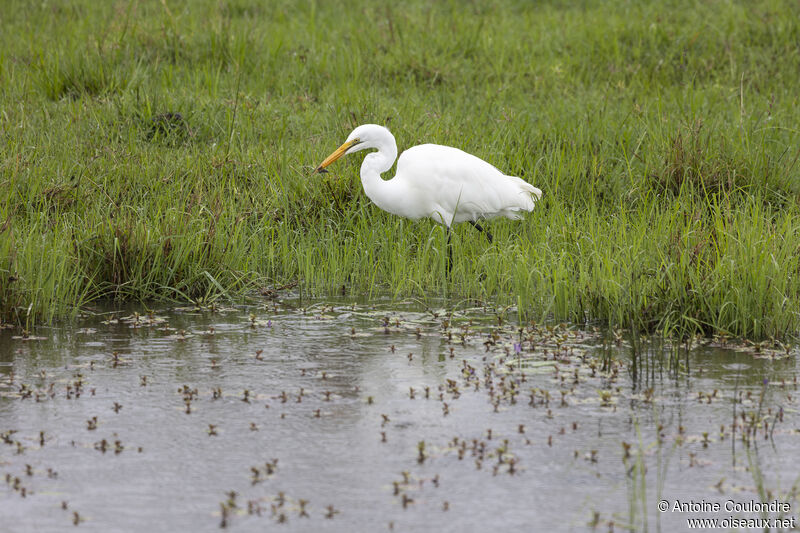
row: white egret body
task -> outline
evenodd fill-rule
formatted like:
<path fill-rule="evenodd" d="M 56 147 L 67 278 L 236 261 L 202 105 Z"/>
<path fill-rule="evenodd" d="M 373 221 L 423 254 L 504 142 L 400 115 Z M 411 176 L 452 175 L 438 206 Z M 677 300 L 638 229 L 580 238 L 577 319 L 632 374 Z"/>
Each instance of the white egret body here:
<path fill-rule="evenodd" d="M 360 170 L 361 180 L 365 193 L 378 207 L 390 213 L 411 219 L 428 217 L 447 227 L 448 274 L 452 268 L 452 254 L 450 246 L 450 228 L 455 223 L 467 221 L 479 230 L 485 231 L 488 241 L 492 241 L 491 234 L 479 225 L 480 220 L 502 216 L 512 219 L 522 218 L 521 212 L 532 211 L 542 191 L 517 177 L 507 176 L 490 164 L 477 157 L 456 148 L 433 144 L 418 145 L 405 151 L 399 158 L 395 177 L 384 181 L 380 175 L 390 169 L 397 157 L 396 141 L 388 129 L 379 125 L 365 124 L 354 129 L 343 144 L 317 167 L 316 172 L 325 172 L 326 167 L 344 155 L 367 149 L 377 149 L 365 156 Z"/>
<path fill-rule="evenodd" d="M 323 172 L 325 168 L 343 155 L 371 148 L 378 149 L 364 157 L 360 173 L 365 194 L 380 208 L 390 213 L 412 219 L 428 217 L 449 228 L 455 223 L 466 221 L 476 223 L 480 220 L 502 216 L 512 219 L 521 219 L 521 212 L 532 211 L 536 202 L 541 196 L 541 190 L 517 177 L 507 176 L 490 164 L 477 157 L 456 148 L 433 144 L 418 145 L 405 151 L 399 158 L 395 177 L 384 181 L 379 175 L 390 169 L 398 155 L 394 137 L 387 128 L 372 124 L 358 126 L 349 136 L 345 143 L 334 152 L 317 168 L 317 172 Z"/>

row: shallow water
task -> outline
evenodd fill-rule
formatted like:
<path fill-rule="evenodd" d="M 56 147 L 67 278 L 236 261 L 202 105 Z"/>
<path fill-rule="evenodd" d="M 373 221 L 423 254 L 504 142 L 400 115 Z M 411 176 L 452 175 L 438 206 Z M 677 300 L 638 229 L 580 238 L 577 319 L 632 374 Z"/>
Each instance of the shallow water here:
<path fill-rule="evenodd" d="M 0 331 L 0 515 L 3 531 L 64 531 L 77 521 L 79 531 L 210 531 L 214 530 L 357 531 L 528 531 L 687 530 L 687 518 L 761 517 L 757 512 L 658 512 L 659 500 L 714 503 L 786 500 L 792 509 L 783 516 L 796 517 L 800 429 L 797 352 L 778 347 L 724 346 L 721 340 L 679 355 L 682 368 L 674 373 L 665 365 L 671 348 L 650 343 L 640 350 L 634 381 L 630 344 L 612 332 L 526 325 L 522 332 L 510 315 L 480 308 L 431 311 L 414 304 L 288 303 L 215 310 L 174 309 L 136 316 L 132 310 L 82 319 L 77 326 L 40 328 L 27 340 L 14 331 Z M 737 428 L 731 436 L 735 397 Z M 743 432 L 756 427 L 745 443 Z"/>

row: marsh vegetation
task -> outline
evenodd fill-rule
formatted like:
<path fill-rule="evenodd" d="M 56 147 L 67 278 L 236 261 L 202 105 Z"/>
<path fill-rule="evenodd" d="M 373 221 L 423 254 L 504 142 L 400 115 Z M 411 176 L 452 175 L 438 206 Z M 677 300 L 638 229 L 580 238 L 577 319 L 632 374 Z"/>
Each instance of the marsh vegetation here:
<path fill-rule="evenodd" d="M 602 323 L 685 338 L 701 331 L 759 339 L 796 334 L 800 301 L 800 221 L 798 203 L 798 109 L 800 12 L 795 2 L 768 0 L 749 2 L 406 2 L 389 6 L 363 2 L 200 1 L 78 2 L 5 2 L 0 23 L 0 311 L 4 320 L 28 329 L 101 298 L 206 302 L 297 283 L 303 293 L 473 298 L 518 306 L 526 319 Z M 310 176 L 314 166 L 356 125 L 367 121 L 389 125 L 402 149 L 425 141 L 458 146 L 543 189 L 540 207 L 522 223 L 491 222 L 495 240 L 490 246 L 469 228 L 460 228 L 452 282 L 445 279 L 444 231 L 430 222 L 410 223 L 379 211 L 364 196 L 357 178 L 357 161 L 345 162 L 327 176 Z"/>

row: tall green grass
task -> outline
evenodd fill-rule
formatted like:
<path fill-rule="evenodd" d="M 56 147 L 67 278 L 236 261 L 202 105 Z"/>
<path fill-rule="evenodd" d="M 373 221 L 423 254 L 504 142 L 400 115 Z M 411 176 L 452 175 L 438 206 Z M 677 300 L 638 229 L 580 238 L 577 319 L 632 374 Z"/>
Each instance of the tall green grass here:
<path fill-rule="evenodd" d="M 472 298 L 522 305 L 527 319 L 596 321 L 677 335 L 720 332 L 757 338 L 794 336 L 800 324 L 800 186 L 798 179 L 800 101 L 800 6 L 790 1 L 430 2 L 377 3 L 358 1 L 304 2 L 243 0 L 11 2 L 0 18 L 0 309 L 3 319 L 27 325 L 60 316 L 96 298 L 207 300 L 221 296 L 235 298 L 262 286 L 299 280 L 304 293 Z M 361 157 L 344 158 L 327 176 L 310 172 L 358 123 L 387 124 L 403 149 L 425 141 L 457 146 L 541 187 L 545 194 L 536 211 L 521 222 L 493 221 L 494 245 L 468 226 L 457 228 L 453 279 L 445 279 L 444 231 L 430 221 L 414 223 L 382 213 L 363 195 L 357 175 Z"/>

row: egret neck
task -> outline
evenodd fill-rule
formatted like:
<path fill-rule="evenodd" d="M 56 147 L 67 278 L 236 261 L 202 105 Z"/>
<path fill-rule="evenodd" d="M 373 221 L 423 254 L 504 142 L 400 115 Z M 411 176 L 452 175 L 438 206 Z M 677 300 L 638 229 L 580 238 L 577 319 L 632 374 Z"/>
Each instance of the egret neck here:
<path fill-rule="evenodd" d="M 366 195 L 380 208 L 394 214 L 399 214 L 393 208 L 400 199 L 396 190 L 396 179 L 383 180 L 380 175 L 390 169 L 397 157 L 397 146 L 393 136 L 386 130 L 387 135 L 370 143 L 369 148 L 376 148 L 377 150 L 366 155 L 361 166 L 360 173 L 362 185 Z"/>

